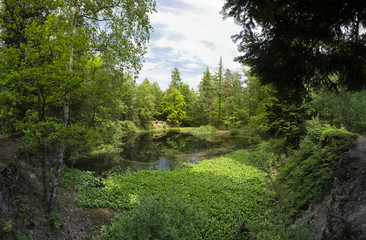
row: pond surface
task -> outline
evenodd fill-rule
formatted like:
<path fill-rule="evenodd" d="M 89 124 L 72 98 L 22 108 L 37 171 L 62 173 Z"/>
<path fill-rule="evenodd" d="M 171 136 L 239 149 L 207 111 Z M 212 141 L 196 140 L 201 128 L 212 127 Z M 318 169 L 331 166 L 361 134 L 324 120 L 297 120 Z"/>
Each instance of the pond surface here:
<path fill-rule="evenodd" d="M 83 170 L 93 171 L 100 174 L 106 171 L 118 169 L 122 171 L 128 169 L 134 170 L 151 169 L 164 169 L 171 170 L 184 163 L 190 163 L 194 164 L 204 159 L 208 159 L 214 157 L 229 153 L 239 149 L 246 148 L 249 146 L 248 139 L 240 137 L 228 137 L 227 135 L 218 133 L 201 135 L 178 132 L 179 131 L 166 131 L 168 132 L 145 133 L 132 135 L 121 140 L 120 153 L 108 154 L 102 155 L 96 158 L 79 160 L 73 167 Z"/>

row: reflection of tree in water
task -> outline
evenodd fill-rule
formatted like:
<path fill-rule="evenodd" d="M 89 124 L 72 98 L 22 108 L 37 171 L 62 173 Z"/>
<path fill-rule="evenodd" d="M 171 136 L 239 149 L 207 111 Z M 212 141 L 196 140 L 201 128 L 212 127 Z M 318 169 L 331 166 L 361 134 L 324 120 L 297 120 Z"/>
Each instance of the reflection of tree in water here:
<path fill-rule="evenodd" d="M 180 133 L 176 131 L 169 131 L 167 132 L 150 133 L 136 134 L 122 139 L 121 144 L 121 151 L 117 157 L 115 154 L 108 154 L 92 159 L 85 159 L 85 161 L 79 161 L 76 167 L 84 170 L 95 171 L 99 174 L 110 169 L 114 166 L 120 167 L 122 169 L 126 169 L 130 168 L 135 170 L 152 168 L 163 169 L 173 169 L 184 163 L 196 163 L 205 158 L 208 158 L 231 152 L 236 149 L 248 147 L 248 139 L 238 138 L 231 138 L 224 136 L 217 135 L 197 136 L 186 133 Z"/>
<path fill-rule="evenodd" d="M 137 134 L 128 138 L 124 139 L 124 149 L 120 154 L 125 160 L 134 161 L 142 163 L 152 163 L 160 161 L 164 158 L 167 164 L 171 166 L 175 164 L 175 162 L 183 162 L 188 160 L 186 154 L 192 155 L 204 152 L 204 155 L 218 155 L 210 153 L 220 152 L 227 153 L 227 152 L 224 148 L 229 148 L 240 147 L 238 145 L 246 145 L 245 141 L 238 144 L 235 140 L 227 137 L 213 136 L 196 136 L 191 134 L 174 131 L 169 131 L 162 134 L 150 133 Z"/>
<path fill-rule="evenodd" d="M 128 159 L 132 161 L 147 162 L 152 162 L 157 161 L 160 157 L 161 153 L 160 149 L 162 149 L 162 145 L 159 141 L 154 141 L 152 135 L 150 134 L 141 134 L 133 136 L 127 140 L 123 151 L 121 152 L 121 156 L 126 159 Z"/>
<path fill-rule="evenodd" d="M 175 134 L 171 136 L 166 139 L 166 142 L 168 146 L 167 148 L 175 150 L 179 152 L 183 152 L 181 151 L 184 150 L 187 144 L 187 138 L 180 133 L 179 134 Z"/>

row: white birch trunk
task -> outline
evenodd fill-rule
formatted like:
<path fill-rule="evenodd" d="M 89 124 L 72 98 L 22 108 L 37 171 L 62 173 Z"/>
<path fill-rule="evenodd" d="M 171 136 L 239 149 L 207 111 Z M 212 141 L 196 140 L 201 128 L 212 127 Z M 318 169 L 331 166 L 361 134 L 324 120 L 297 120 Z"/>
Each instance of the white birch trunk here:
<path fill-rule="evenodd" d="M 56 201 L 57 197 L 57 192 L 61 174 L 62 167 L 64 162 L 64 156 L 66 148 L 65 143 L 65 139 L 64 137 L 61 141 L 58 154 L 57 160 L 57 164 L 55 173 L 52 186 L 48 212 L 51 213 L 55 210 Z M 70 111 L 70 96 L 68 88 L 66 91 L 67 91 L 64 98 L 63 111 L 63 127 L 66 129 L 68 126 L 68 122 Z M 79 12 L 80 7 L 79 2 L 76 8 L 73 21 L 74 20 L 72 32 L 72 36 L 76 35 L 77 29 L 77 16 Z M 73 43 L 71 43 L 71 55 L 69 60 L 68 67 L 70 72 L 73 71 L 74 63 L 74 50 Z"/>

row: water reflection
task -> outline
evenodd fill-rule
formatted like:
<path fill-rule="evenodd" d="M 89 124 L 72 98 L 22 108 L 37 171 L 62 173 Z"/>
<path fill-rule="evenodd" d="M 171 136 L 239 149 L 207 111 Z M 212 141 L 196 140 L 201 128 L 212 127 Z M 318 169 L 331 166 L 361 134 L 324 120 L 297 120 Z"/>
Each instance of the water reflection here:
<path fill-rule="evenodd" d="M 133 170 L 154 169 L 163 169 L 170 170 L 175 168 L 183 163 L 188 163 L 195 164 L 205 158 L 211 158 L 219 155 L 228 153 L 241 148 L 245 148 L 249 145 L 247 139 L 238 137 L 232 138 L 219 135 L 194 135 L 172 131 L 166 132 L 138 134 L 122 139 L 121 147 L 122 151 L 118 154 L 108 154 L 92 159 L 86 159 L 78 161 L 74 167 L 84 170 L 94 171 L 99 174 L 105 171 L 116 168 L 123 170 L 129 169 Z"/>

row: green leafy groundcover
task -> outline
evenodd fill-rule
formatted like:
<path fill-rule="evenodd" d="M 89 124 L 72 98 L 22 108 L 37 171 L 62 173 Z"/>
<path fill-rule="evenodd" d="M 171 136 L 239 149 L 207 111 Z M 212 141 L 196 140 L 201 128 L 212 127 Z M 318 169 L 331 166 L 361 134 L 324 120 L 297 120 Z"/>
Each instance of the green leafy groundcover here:
<path fill-rule="evenodd" d="M 109 207 L 121 212 L 132 209 L 141 198 L 152 197 L 156 198 L 173 199 L 179 198 L 183 202 L 192 206 L 204 218 L 198 228 L 203 239 L 234 239 L 238 226 L 238 216 L 245 220 L 254 231 L 259 231 L 261 226 L 267 222 L 266 217 L 267 209 L 269 209 L 272 194 L 266 187 L 266 174 L 252 166 L 247 156 L 249 156 L 247 150 L 241 150 L 229 155 L 211 160 L 206 160 L 196 165 L 186 165 L 174 171 L 153 171 L 147 170 L 135 172 L 128 171 L 122 174 L 115 174 L 102 179 L 97 179 L 89 172 L 84 172 L 74 169 L 65 169 L 63 178 L 64 184 L 75 183 L 78 194 L 75 201 L 82 206 L 91 207 Z"/>

